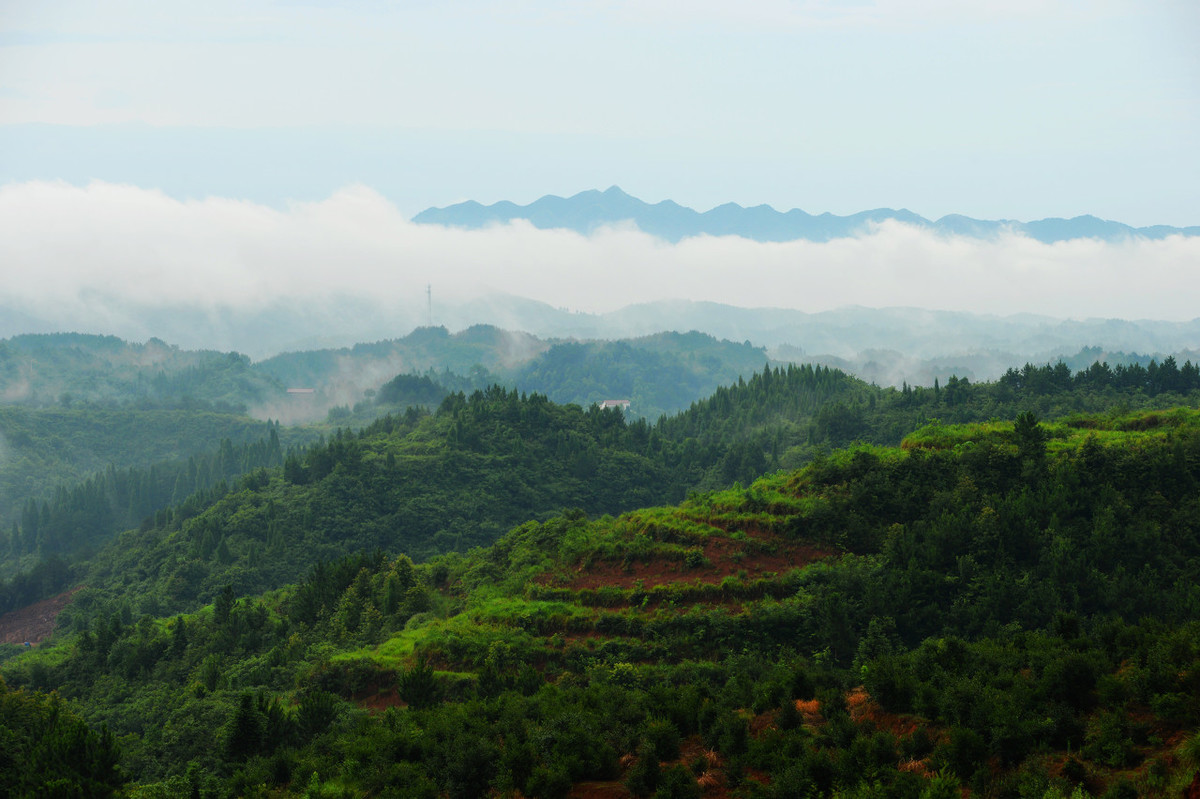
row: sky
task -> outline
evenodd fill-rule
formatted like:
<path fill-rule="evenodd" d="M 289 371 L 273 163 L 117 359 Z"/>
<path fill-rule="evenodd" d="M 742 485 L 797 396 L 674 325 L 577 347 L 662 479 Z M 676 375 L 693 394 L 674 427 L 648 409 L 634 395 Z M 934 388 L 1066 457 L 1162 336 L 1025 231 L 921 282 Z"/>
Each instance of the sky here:
<path fill-rule="evenodd" d="M 954 212 L 978 218 L 1025 220 L 1090 214 L 1135 225 L 1200 225 L 1200 5 L 1191 0 L 875 0 L 758 0 L 744 3 L 595 0 L 285 1 L 49 0 L 0 6 L 0 269 L 7 273 L 0 299 L 32 308 L 70 291 L 77 300 L 98 286 L 131 302 L 154 302 L 154 290 L 235 306 L 238 291 L 292 292 L 277 282 L 299 258 L 293 234 L 310 243 L 307 252 L 353 251 L 357 285 L 381 279 L 482 288 L 531 284 L 546 302 L 590 311 L 675 290 L 691 298 L 823 308 L 846 304 L 908 304 L 996 313 L 1046 309 L 994 281 L 1016 274 L 1059 291 L 1059 316 L 1195 317 L 1181 297 L 1200 296 L 1200 257 L 1194 241 L 1039 248 L 1015 241 L 958 242 L 887 229 L 855 242 L 777 248 L 714 240 L 667 246 L 619 231 L 579 239 L 518 229 L 442 236 L 405 223 L 415 212 L 468 199 L 519 202 L 615 185 L 648 202 L 669 198 L 702 211 L 725 202 L 844 214 L 880 207 L 907 208 L 931 219 Z M 546 270 L 599 263 L 614 250 L 635 263 L 623 294 L 576 288 Z M 731 290 L 729 258 L 750 259 L 751 275 L 807 274 L 805 291 Z M 1095 279 L 1061 287 L 1090 261 Z M 72 284 L 49 286 L 38 275 L 71 275 Z M 313 286 L 327 285 L 319 266 L 304 267 Z M 203 285 L 196 272 L 225 276 L 222 285 Z M 316 213 L 324 238 L 302 228 Z"/>

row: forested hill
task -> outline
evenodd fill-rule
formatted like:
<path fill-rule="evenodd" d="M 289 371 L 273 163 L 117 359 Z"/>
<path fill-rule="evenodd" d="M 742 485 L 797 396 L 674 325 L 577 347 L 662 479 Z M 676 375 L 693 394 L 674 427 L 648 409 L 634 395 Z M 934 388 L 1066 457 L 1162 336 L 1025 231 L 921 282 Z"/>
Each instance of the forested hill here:
<path fill-rule="evenodd" d="M 619 411 L 556 405 L 545 398 L 494 387 L 482 393 L 448 395 L 434 414 L 412 408 L 398 416 L 385 418 L 356 433 L 342 430 L 330 442 L 292 453 L 285 463 L 275 426 L 262 442 L 223 446 L 211 455 L 142 470 L 109 470 L 80 485 L 61 489 L 45 503 L 25 502 L 0 540 L 14 565 L 23 557 L 28 574 L 0 586 L 0 611 L 21 607 L 81 579 L 90 587 L 77 598 L 76 610 L 89 613 L 122 605 L 130 595 L 130 575 L 138 575 L 137 605 L 149 609 L 190 609 L 230 583 L 241 593 L 256 593 L 300 578 L 313 563 L 374 547 L 406 552 L 416 559 L 490 543 L 514 524 L 571 506 L 594 514 L 680 500 L 688 490 L 750 480 L 781 461 L 771 450 L 754 449 L 760 440 L 738 422 L 707 416 L 708 435 L 623 418 Z M 755 402 L 786 428 L 771 441 L 804 445 L 791 456 L 802 459 L 814 445 L 814 416 L 825 400 L 868 391 L 859 381 L 831 370 L 794 368 L 772 372 L 787 395 L 759 395 L 759 375 L 737 390 L 743 402 Z M 138 524 L 141 529 L 128 532 L 85 566 L 78 558 L 106 543 L 111 532 Z M 65 559 L 32 571 L 34 557 Z"/>
<path fill-rule="evenodd" d="M 162 464 L 160 479 L 170 470 L 172 483 L 165 488 L 155 479 L 154 493 L 169 502 L 173 496 L 176 467 L 187 467 L 187 459 L 218 449 L 224 439 L 238 446 L 269 437 L 272 428 L 291 441 L 306 441 L 316 436 L 280 430 L 275 426 L 243 415 L 204 410 L 111 408 L 94 406 L 38 408 L 0 406 L 0 532 L 0 550 L 7 542 L 11 526 L 20 520 L 28 502 L 54 503 L 56 491 L 65 491 L 108 470 L 126 472 L 131 469 L 143 471 Z M 121 510 L 146 511 L 146 504 L 126 502 Z M 174 495 L 175 502 L 181 500 L 185 494 Z"/>
<path fill-rule="evenodd" d="M 664 415 L 677 413 L 699 399 L 709 396 L 721 386 L 730 384 L 761 370 L 768 362 L 767 353 L 760 347 L 716 339 L 694 331 L 689 333 L 668 332 L 621 341 L 562 342 L 525 364 L 510 377 L 519 391 L 543 393 L 555 402 L 588 405 L 611 399 L 630 399 L 630 414 L 652 421 Z"/>
<path fill-rule="evenodd" d="M 1029 408 L 1050 419 L 1078 410 L 1168 406 L 1199 401 L 1200 377 L 1189 362 L 1178 368 L 1170 358 L 1161 365 L 1108 368 L 1100 364 L 1074 375 L 1062 365 L 1015 369 L 995 384 L 974 384 L 955 378 L 931 389 L 882 389 L 822 367 L 766 368 L 653 425 L 643 420 L 628 421 L 618 412 L 556 405 L 540 395 L 523 395 L 501 388 L 447 396 L 434 414 L 414 408 L 353 433 L 343 430 L 330 442 L 293 454 L 281 468 L 279 444 L 223 454 L 207 469 L 106 476 L 104 485 L 67 491 L 36 513 L 27 504 L 7 536 L 12 553 L 71 554 L 104 541 L 104 515 L 130 520 L 134 486 L 140 503 L 165 492 L 179 501 L 181 486 L 204 491 L 146 520 L 96 559 L 86 580 L 95 596 L 81 595 L 79 609 L 125 596 L 127 574 L 145 574 L 141 596 L 154 607 L 186 609 L 209 599 L 225 583 L 249 594 L 297 580 L 312 563 L 372 547 L 405 552 L 416 559 L 490 543 L 513 524 L 567 507 L 580 507 L 591 513 L 615 513 L 641 506 L 677 501 L 689 491 L 722 488 L 779 469 L 795 469 L 829 448 L 858 440 L 892 445 L 926 420 L 963 421 L 1012 417 Z M 258 469 L 232 483 L 224 482 L 248 469 Z"/>
<path fill-rule="evenodd" d="M 389 412 L 403 413 L 411 404 L 435 408 L 449 392 L 482 390 L 499 379 L 560 401 L 589 405 L 601 399 L 632 399 L 636 414 L 650 418 L 682 408 L 721 385 L 760 368 L 767 358 L 761 348 L 718 341 L 705 335 L 665 333 L 628 342 L 565 342 L 554 346 L 527 336 L 480 325 L 454 335 L 441 328 L 422 329 L 401 340 L 358 346 L 350 350 L 292 354 L 257 365 L 236 354 L 182 351 L 156 340 L 136 345 L 112 337 L 66 334 L 15 337 L 0 344 L 0 580 L 31 566 L 33 555 L 70 557 L 190 494 L 255 468 L 279 466 L 281 454 L 265 457 L 254 448 L 274 434 L 283 448 L 316 439 L 319 431 L 275 425 L 247 418 L 238 408 L 289 420 L 307 418 L 360 427 Z M 443 363 L 443 371 L 396 375 L 396 371 L 428 366 Z M 315 387 L 312 395 L 286 393 L 284 386 Z M 338 406 L 327 417 L 326 405 L 343 401 L 354 404 Z"/>
<path fill-rule="evenodd" d="M 996 382 L 975 383 L 952 376 L 944 385 L 935 380 L 932 387 L 881 388 L 847 376 L 838 370 L 816 366 L 767 367 L 748 378 L 718 389 L 711 397 L 695 402 L 684 412 L 658 420 L 653 434 L 680 447 L 683 453 L 703 453 L 690 458 L 689 484 L 704 488 L 719 488 L 738 480 L 745 483 L 768 471 L 800 467 L 821 451 L 857 441 L 893 445 L 918 426 L 930 420 L 961 423 L 991 419 L 1011 419 L 1028 409 L 1045 418 L 1058 418 L 1076 412 L 1200 405 L 1200 368 L 1188 361 L 1179 366 L 1172 356 L 1160 363 L 1111 367 L 1100 361 L 1074 373 L 1063 362 L 1010 369 Z"/>
<path fill-rule="evenodd" d="M 0 700 L 45 715 L 32 689 L 53 689 L 78 700 L 89 725 L 108 724 L 112 739 L 54 738 L 52 748 L 102 786 L 120 783 L 110 764 L 117 750 L 140 795 L 415 796 L 567 796 L 573 788 L 613 796 L 703 797 L 887 796 L 908 799 L 970 795 L 1048 799 L 1184 795 L 1200 769 L 1200 628 L 1200 411 L 1181 410 L 1077 416 L 1048 424 L 1025 412 L 1014 422 L 926 426 L 893 448 L 855 447 L 735 489 L 697 493 L 679 505 L 590 519 L 579 510 L 521 525 L 487 548 L 415 565 L 405 556 L 362 553 L 312 569 L 302 584 L 257 599 L 220 591 L 212 607 L 166 620 L 115 613 L 4 664 Z M 21 727 L 11 740 L 7 778 L 41 786 L 28 753 L 47 749 Z M 501 411 L 511 398 L 493 394 Z"/>
<path fill-rule="evenodd" d="M 318 409 L 333 401 L 346 406 L 334 415 L 342 420 L 368 421 L 397 400 L 384 392 L 387 378 L 429 379 L 449 392 L 481 390 L 494 383 L 528 393 L 540 393 L 559 403 L 575 403 L 585 406 L 608 399 L 631 400 L 631 414 L 651 420 L 686 408 L 691 402 L 711 394 L 717 388 L 761 369 L 769 359 L 764 348 L 717 339 L 699 332 L 667 332 L 616 341 L 549 341 L 480 324 L 452 334 L 442 327 L 421 328 L 400 339 L 357 345 L 352 348 L 285 354 L 266 360 L 255 367 L 288 385 L 316 387 Z"/>
<path fill-rule="evenodd" d="M 272 377 L 252 368 L 248 357 L 234 353 L 183 350 L 154 338 L 141 345 L 111 336 L 62 333 L 18 336 L 0 342 L 0 402 L 38 407 L 84 403 L 140 408 L 184 408 L 242 412 L 281 393 L 282 388 Z"/>
<path fill-rule="evenodd" d="M 557 402 L 587 404 L 608 399 L 631 399 L 634 414 L 649 419 L 678 411 L 719 387 L 761 368 L 769 360 L 764 348 L 717 339 L 699 332 L 663 332 L 622 340 L 548 340 L 487 325 L 474 325 L 453 334 L 443 327 L 420 327 L 403 337 L 344 348 L 285 353 L 254 363 L 241 354 L 181 350 L 156 339 L 138 345 L 109 336 L 72 334 L 26 335 L 0 341 L 0 404 L 34 408 L 181 409 L 247 413 L 288 423 L 323 421 L 332 407 L 335 420 L 351 418 L 362 425 L 389 410 L 378 395 L 384 385 L 399 375 L 431 379 L 448 392 L 481 390 L 495 383 L 545 395 Z"/>
<path fill-rule="evenodd" d="M 805 462 L 816 449 L 850 433 L 841 414 L 860 420 L 881 392 L 834 369 L 791 367 L 765 370 L 680 414 L 652 425 L 642 419 L 627 421 L 620 411 L 551 403 L 542 395 L 524 395 L 495 386 L 485 391 L 447 396 L 434 414 L 416 408 L 377 421 L 357 433 L 341 430 L 330 442 L 292 453 L 279 469 L 282 454 L 278 443 L 225 453 L 206 469 L 160 470 L 67 492 L 39 512 L 28 506 L 11 534 L 13 551 L 70 556 L 103 542 L 106 520 L 132 506 L 113 503 L 109 494 L 142 485 L 169 492 L 190 484 L 201 492 L 149 518 L 94 557 L 83 579 L 89 587 L 75 602 L 77 612 L 92 613 L 124 604 L 135 574 L 140 605 L 150 612 L 191 609 L 229 583 L 241 595 L 261 592 L 299 579 L 313 563 L 376 547 L 417 558 L 489 544 L 515 524 L 572 506 L 596 515 L 680 500 L 690 490 L 725 486 L 736 480 L 747 482 L 780 465 Z M 916 403 L 895 412 L 907 430 L 926 415 L 928 408 Z M 38 598 L 12 588 L 11 597 Z M 216 479 L 188 482 L 212 474 Z"/>
<path fill-rule="evenodd" d="M 89 587 L 75 602 L 81 612 L 95 602 L 123 602 L 122 597 L 136 596 L 139 608 L 153 612 L 193 609 L 229 583 L 239 595 L 258 593 L 299 579 L 317 562 L 373 549 L 407 553 L 416 558 L 490 543 L 515 524 L 569 507 L 580 507 L 595 515 L 678 499 L 685 488 L 663 459 L 650 451 L 650 427 L 644 422 L 626 425 L 620 411 L 555 405 L 539 395 L 525 397 L 499 387 L 470 396 L 450 395 L 434 415 L 414 409 L 399 417 L 386 417 L 358 433 L 340 432 L 328 443 L 288 457 L 281 469 L 254 471 L 216 495 L 169 509 L 147 528 L 126 533 L 94 561 L 86 579 Z"/>
<path fill-rule="evenodd" d="M 316 387 L 330 394 L 343 396 L 352 403 L 360 398 L 364 389 L 376 387 L 387 379 L 401 373 L 424 373 L 432 369 L 465 377 L 481 371 L 484 376 L 515 368 L 546 351 L 552 344 L 525 333 L 508 331 L 489 325 L 475 325 L 453 334 L 443 327 L 421 327 L 400 338 L 356 345 L 352 347 L 284 353 L 261 361 L 257 366 L 259 370 L 286 385 Z"/>

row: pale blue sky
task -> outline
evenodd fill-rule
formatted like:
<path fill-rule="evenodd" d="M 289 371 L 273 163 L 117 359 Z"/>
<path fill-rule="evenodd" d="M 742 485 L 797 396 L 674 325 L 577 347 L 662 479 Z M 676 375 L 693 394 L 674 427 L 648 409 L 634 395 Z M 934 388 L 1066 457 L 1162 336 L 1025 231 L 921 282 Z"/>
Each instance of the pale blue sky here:
<path fill-rule="evenodd" d="M 522 201 L 616 184 L 647 201 L 669 198 L 703 210 L 725 201 L 846 214 L 873 207 L 905 207 L 931 218 L 954 212 L 985 218 L 1029 219 L 1089 213 L 1131 224 L 1200 225 L 1200 5 L 1191 0 L 1013 0 L 1006 2 L 931 0 L 722 2 L 481 0 L 391 3 L 117 0 L 103 3 L 47 0 L 0 5 L 0 183 L 55 178 L 79 184 L 95 179 L 161 189 L 173 197 L 225 196 L 269 203 L 323 199 L 342 186 L 362 182 L 408 213 L 467 199 Z"/>

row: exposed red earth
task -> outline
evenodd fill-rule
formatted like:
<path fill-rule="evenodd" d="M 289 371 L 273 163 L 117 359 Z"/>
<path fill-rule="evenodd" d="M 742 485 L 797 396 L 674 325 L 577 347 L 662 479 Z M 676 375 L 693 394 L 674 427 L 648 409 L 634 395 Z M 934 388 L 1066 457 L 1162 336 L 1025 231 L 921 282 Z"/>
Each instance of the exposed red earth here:
<path fill-rule="evenodd" d="M 355 703 L 373 713 L 381 713 L 392 707 L 400 708 L 407 707 L 406 703 L 402 700 L 394 687 L 389 687 L 354 696 Z"/>
<path fill-rule="evenodd" d="M 808 543 L 792 541 L 758 531 L 746 530 L 744 539 L 740 540 L 724 535 L 710 535 L 698 545 L 707 561 L 702 567 L 689 568 L 684 561 L 652 557 L 646 560 L 615 561 L 595 560 L 587 565 L 577 565 L 568 576 L 546 576 L 543 583 L 574 590 L 599 589 L 607 587 L 630 589 L 640 584 L 645 589 L 676 583 L 718 584 L 727 577 L 738 576 L 752 580 L 780 574 L 832 556 L 835 551 Z"/>
<path fill-rule="evenodd" d="M 36 645 L 49 637 L 53 630 L 59 613 L 70 603 L 74 595 L 84 586 L 78 586 L 65 592 L 12 612 L 0 616 L 0 643 Z"/>

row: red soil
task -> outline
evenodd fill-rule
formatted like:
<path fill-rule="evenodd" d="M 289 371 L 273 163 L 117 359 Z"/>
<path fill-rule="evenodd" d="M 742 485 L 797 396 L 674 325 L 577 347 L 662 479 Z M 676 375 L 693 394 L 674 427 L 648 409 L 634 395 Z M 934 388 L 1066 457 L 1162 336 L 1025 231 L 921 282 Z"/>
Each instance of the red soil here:
<path fill-rule="evenodd" d="M 746 537 L 743 541 L 716 534 L 708 536 L 699 546 L 708 562 L 700 567 L 688 568 L 682 560 L 651 556 L 648 560 L 631 560 L 627 563 L 616 561 L 595 561 L 586 567 L 579 564 L 571 575 L 544 578 L 545 583 L 577 590 L 611 587 L 630 589 L 640 584 L 645 589 L 677 583 L 717 585 L 727 577 L 744 573 L 744 579 L 753 580 L 783 573 L 830 556 L 834 552 L 814 545 L 791 541 L 755 530 L 745 530 Z M 766 552 L 764 545 L 774 550 Z"/>
<path fill-rule="evenodd" d="M 360 696 L 354 697 L 355 703 L 373 713 L 381 713 L 392 707 L 400 708 L 407 707 L 394 688 L 389 688 Z"/>
<path fill-rule="evenodd" d="M 26 642 L 37 645 L 52 634 L 58 616 L 62 609 L 68 605 L 74 596 L 83 586 L 78 586 L 63 593 L 12 612 L 0 616 L 0 643 L 21 644 Z"/>
<path fill-rule="evenodd" d="M 633 796 L 621 782 L 585 782 L 576 784 L 572 787 L 568 794 L 569 799 L 627 799 Z"/>

